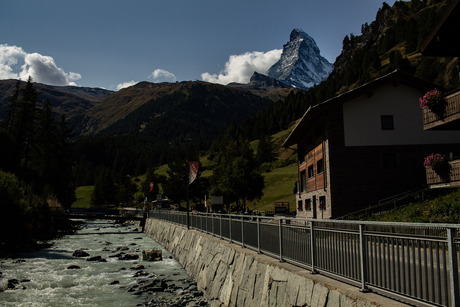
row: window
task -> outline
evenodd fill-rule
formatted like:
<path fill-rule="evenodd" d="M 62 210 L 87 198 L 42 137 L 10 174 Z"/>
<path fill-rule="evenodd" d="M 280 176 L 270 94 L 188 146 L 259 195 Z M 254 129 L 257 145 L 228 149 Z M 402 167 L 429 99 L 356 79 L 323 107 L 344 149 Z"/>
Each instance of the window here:
<path fill-rule="evenodd" d="M 395 153 L 383 153 L 382 156 L 382 167 L 386 169 L 393 169 L 397 167 L 397 158 Z"/>
<path fill-rule="evenodd" d="M 326 200 L 325 196 L 320 196 L 319 199 L 319 206 L 320 210 L 324 211 L 325 209 L 326 211 Z"/>
<path fill-rule="evenodd" d="M 314 177 L 314 172 L 313 165 L 310 165 L 308 168 L 308 178 L 310 178 Z"/>
<path fill-rule="evenodd" d="M 322 136 L 323 132 L 323 131 L 322 127 L 316 127 L 315 133 L 315 137 L 317 138 Z"/>
<path fill-rule="evenodd" d="M 306 199 L 305 202 L 305 210 L 307 211 L 311 211 L 311 199 Z"/>
<path fill-rule="evenodd" d="M 300 164 L 306 163 L 305 162 L 305 158 L 306 152 L 305 145 L 303 145 L 299 144 L 298 147 L 298 159 Z"/>
<path fill-rule="evenodd" d="M 300 174 L 301 179 L 300 183 L 301 187 L 300 185 L 300 190 L 301 192 L 305 192 L 306 190 L 306 175 L 305 171 L 302 171 Z"/>
<path fill-rule="evenodd" d="M 384 130 L 394 130 L 394 126 L 393 115 L 381 115 L 381 129 Z"/>
<path fill-rule="evenodd" d="M 304 201 L 300 200 L 298 202 L 298 208 L 297 206 L 298 211 L 303 211 L 303 202 Z"/>
<path fill-rule="evenodd" d="M 323 159 L 321 159 L 317 161 L 317 174 L 320 174 L 324 172 L 324 168 Z"/>

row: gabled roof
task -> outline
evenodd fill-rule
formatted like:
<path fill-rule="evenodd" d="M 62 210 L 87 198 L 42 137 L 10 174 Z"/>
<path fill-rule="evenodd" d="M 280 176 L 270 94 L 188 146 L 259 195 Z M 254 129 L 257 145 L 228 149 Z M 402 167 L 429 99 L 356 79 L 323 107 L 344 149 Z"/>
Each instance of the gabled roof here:
<path fill-rule="evenodd" d="M 422 90 L 431 90 L 436 86 L 431 83 L 404 73 L 399 70 L 396 70 L 391 73 L 376 79 L 357 88 L 313 106 L 309 107 L 283 144 L 284 147 L 288 147 L 296 144 L 301 137 L 305 135 L 304 131 L 308 126 L 311 121 L 330 108 L 338 104 L 342 104 L 353 99 L 369 93 L 389 83 L 395 83 L 393 84 L 403 83 Z M 438 89 L 443 90 L 442 88 L 438 87 Z"/>
<path fill-rule="evenodd" d="M 446 13 L 437 26 L 424 43 L 421 48 L 422 54 L 425 56 L 447 56 L 456 57 L 460 56 L 460 41 L 458 37 L 458 34 L 460 30 L 460 0 L 455 0 L 449 8 Z"/>

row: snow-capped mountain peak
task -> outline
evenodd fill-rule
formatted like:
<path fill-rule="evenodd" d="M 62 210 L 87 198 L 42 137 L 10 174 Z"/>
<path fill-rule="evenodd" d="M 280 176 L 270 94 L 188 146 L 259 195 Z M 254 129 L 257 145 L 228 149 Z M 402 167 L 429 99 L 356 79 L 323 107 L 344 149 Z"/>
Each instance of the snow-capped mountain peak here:
<path fill-rule="evenodd" d="M 277 79 L 282 82 L 297 88 L 307 89 L 314 85 L 319 83 L 327 77 L 333 69 L 333 65 L 320 55 L 320 51 L 313 38 L 300 29 L 293 29 L 290 35 L 290 41 L 283 46 L 283 51 L 280 60 L 273 65 L 268 71 L 268 76 Z"/>

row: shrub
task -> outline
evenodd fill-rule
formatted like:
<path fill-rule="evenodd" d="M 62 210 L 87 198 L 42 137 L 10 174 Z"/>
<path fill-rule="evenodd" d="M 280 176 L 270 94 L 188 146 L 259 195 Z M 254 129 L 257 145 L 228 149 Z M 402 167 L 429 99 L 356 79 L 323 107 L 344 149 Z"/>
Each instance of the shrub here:
<path fill-rule="evenodd" d="M 13 241 L 22 236 L 24 232 L 24 219 L 25 209 L 23 205 L 23 193 L 21 184 L 15 175 L 5 172 L 0 170 L 0 242 L 4 242 Z"/>

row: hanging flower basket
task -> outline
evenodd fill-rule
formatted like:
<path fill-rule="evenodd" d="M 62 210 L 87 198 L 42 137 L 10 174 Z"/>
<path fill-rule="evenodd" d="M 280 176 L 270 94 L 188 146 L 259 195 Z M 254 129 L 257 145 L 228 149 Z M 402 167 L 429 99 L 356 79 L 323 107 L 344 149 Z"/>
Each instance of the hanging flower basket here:
<path fill-rule="evenodd" d="M 435 171 L 440 177 L 444 178 L 449 175 L 450 171 L 450 166 L 446 157 L 447 156 L 438 153 L 436 154 L 432 153 L 432 154 L 426 157 L 424 161 L 424 166 L 425 168 L 429 168 Z"/>
<path fill-rule="evenodd" d="M 423 109 L 428 109 L 434 113 L 439 116 L 443 115 L 445 111 L 446 102 L 444 98 L 444 94 L 438 90 L 434 89 L 435 90 L 429 91 L 421 98 L 419 98 L 420 103 L 420 107 Z"/>

